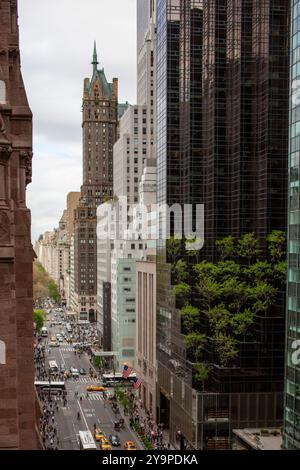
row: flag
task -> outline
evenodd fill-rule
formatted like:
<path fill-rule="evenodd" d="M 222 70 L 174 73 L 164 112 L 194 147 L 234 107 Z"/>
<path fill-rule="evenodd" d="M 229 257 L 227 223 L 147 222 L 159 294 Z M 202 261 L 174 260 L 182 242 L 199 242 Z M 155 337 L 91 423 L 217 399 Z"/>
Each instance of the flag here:
<path fill-rule="evenodd" d="M 124 365 L 123 373 L 122 375 L 124 379 L 128 379 L 128 378 L 132 372 L 133 370 L 134 369 L 126 365 Z"/>
<path fill-rule="evenodd" d="M 134 389 L 139 389 L 139 387 L 140 387 L 142 383 L 142 379 L 137 377 L 136 377 L 133 384 Z"/>

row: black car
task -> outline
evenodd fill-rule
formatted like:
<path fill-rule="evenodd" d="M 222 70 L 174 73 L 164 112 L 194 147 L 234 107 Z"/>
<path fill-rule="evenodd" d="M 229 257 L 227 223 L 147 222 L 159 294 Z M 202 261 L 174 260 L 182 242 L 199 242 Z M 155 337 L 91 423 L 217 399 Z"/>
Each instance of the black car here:
<path fill-rule="evenodd" d="M 112 446 L 117 447 L 121 446 L 121 442 L 119 436 L 117 435 L 110 435 L 109 438 L 110 442 Z"/>
<path fill-rule="evenodd" d="M 86 375 L 86 370 L 84 368 L 80 368 L 79 371 L 80 375 Z"/>

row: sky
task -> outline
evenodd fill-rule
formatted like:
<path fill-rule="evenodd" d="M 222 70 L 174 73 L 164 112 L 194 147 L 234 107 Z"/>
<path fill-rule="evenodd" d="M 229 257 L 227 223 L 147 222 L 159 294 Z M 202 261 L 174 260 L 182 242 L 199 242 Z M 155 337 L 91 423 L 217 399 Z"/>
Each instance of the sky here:
<path fill-rule="evenodd" d="M 92 72 L 92 56 L 94 39 L 97 43 L 99 67 L 103 67 L 109 82 L 114 77 L 119 77 L 119 102 L 136 102 L 136 0 L 19 0 L 19 21 L 22 73 L 30 106 L 33 113 L 33 181 L 29 186 L 27 192 L 27 204 L 32 213 L 32 238 L 33 242 L 43 233 L 56 227 L 66 205 L 66 194 L 71 191 L 79 191 L 82 183 L 82 142 L 81 113 L 83 82 L 85 77 L 90 77 Z"/>

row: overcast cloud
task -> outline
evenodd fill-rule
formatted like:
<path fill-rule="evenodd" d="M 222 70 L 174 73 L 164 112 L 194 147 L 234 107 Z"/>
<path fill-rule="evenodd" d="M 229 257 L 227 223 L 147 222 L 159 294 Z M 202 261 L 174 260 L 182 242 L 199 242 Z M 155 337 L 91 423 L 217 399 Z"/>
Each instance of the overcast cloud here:
<path fill-rule="evenodd" d="M 97 42 L 99 67 L 104 67 L 107 78 L 110 82 L 113 77 L 119 77 L 119 100 L 134 103 L 136 99 L 136 0 L 19 0 L 19 18 L 22 70 L 29 102 L 34 116 L 34 144 L 33 181 L 28 190 L 27 202 L 32 212 L 32 240 L 35 241 L 41 233 L 56 226 L 66 204 L 66 196 L 69 191 L 79 191 L 82 182 L 81 111 L 83 78 L 91 76 L 92 68 L 91 64 L 94 38 Z"/>

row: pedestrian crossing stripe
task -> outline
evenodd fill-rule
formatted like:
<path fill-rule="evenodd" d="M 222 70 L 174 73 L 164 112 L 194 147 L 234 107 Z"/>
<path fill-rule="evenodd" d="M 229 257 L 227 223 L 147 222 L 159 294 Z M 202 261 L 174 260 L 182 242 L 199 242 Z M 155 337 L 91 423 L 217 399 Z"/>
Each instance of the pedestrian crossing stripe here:
<path fill-rule="evenodd" d="M 66 347 L 61 347 L 61 349 L 60 347 L 61 351 L 66 352 L 72 352 L 75 350 L 73 348 L 69 347 L 70 348 Z"/>
<path fill-rule="evenodd" d="M 87 383 L 91 384 L 93 383 L 97 384 L 99 383 L 99 379 L 93 378 L 84 377 L 80 377 L 77 379 L 72 379 L 72 381 L 81 383 Z"/>
<path fill-rule="evenodd" d="M 85 397 L 85 399 L 89 401 L 89 400 L 94 401 L 103 401 L 104 399 L 102 394 L 90 394 L 90 392 L 88 398 Z"/>

